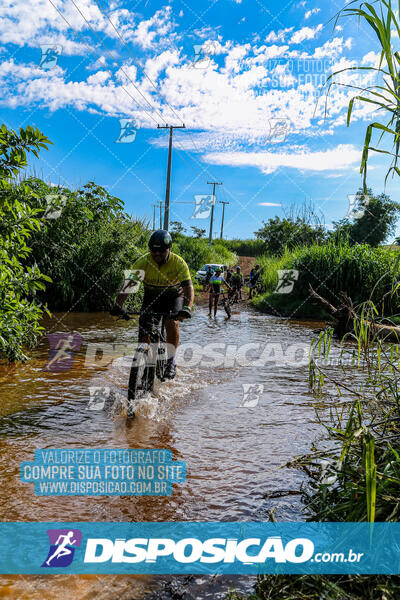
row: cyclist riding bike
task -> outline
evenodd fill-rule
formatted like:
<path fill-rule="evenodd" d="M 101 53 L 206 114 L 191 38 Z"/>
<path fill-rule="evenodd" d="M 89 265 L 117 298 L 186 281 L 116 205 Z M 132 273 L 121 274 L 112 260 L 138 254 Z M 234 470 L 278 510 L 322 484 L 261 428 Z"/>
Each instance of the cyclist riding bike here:
<path fill-rule="evenodd" d="M 243 277 L 241 273 L 241 269 L 239 265 L 236 268 L 236 272 L 232 274 L 231 280 L 232 294 L 233 298 L 242 299 L 241 294 L 241 290 L 243 286 Z"/>
<path fill-rule="evenodd" d="M 138 259 L 132 266 L 132 270 L 142 270 L 144 274 L 143 282 L 144 286 L 144 299 L 140 310 L 139 327 L 139 342 L 150 343 L 150 334 L 154 320 L 154 313 L 175 313 L 176 317 L 166 319 L 165 324 L 168 358 L 164 378 L 173 379 L 176 374 L 175 355 L 179 342 L 179 322 L 191 317 L 191 310 L 194 299 L 194 291 L 188 266 L 181 257 L 171 252 L 172 239 L 167 230 L 156 230 L 151 236 L 148 244 L 150 252 Z M 119 292 L 110 314 L 129 318 L 128 314 L 122 307 L 129 294 Z M 161 316 L 157 316 L 159 323 Z"/>
<path fill-rule="evenodd" d="M 230 287 L 223 276 L 220 268 L 216 268 L 214 275 L 210 278 L 209 285 L 209 312 L 208 316 L 212 316 L 212 307 L 214 302 L 214 317 L 216 317 L 218 306 L 219 298 L 221 291 L 221 287 L 224 283 L 230 290 Z"/>
<path fill-rule="evenodd" d="M 250 271 L 249 290 L 249 299 L 251 299 L 256 290 L 257 286 L 260 276 L 260 265 L 256 264 L 254 268 Z"/>

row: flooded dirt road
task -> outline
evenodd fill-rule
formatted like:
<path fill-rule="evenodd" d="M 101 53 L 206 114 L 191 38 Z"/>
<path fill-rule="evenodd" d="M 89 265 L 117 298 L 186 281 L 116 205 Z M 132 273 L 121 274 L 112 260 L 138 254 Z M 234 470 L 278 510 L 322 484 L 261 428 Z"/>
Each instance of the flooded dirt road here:
<path fill-rule="evenodd" d="M 1 472 L 0 498 L 2 521 L 265 521 L 272 508 L 277 520 L 303 520 L 299 496 L 287 496 L 274 500 L 265 497 L 270 491 L 298 489 L 303 477 L 300 473 L 282 466 L 297 455 L 308 451 L 322 429 L 315 421 L 314 402 L 307 385 L 307 367 L 300 346 L 308 346 L 320 324 L 289 322 L 246 309 L 226 322 L 222 313 L 215 320 L 208 318 L 205 308 L 199 307 L 191 320 L 181 327 L 181 344 L 192 344 L 192 361 L 188 345 L 185 364 L 181 360 L 176 380 L 158 385 L 154 394 L 141 402 L 137 417 L 129 428 L 124 417 L 101 411 L 88 411 L 89 387 L 109 387 L 122 396 L 126 393 L 129 361 L 117 357 L 118 352 L 137 339 L 137 321 L 117 321 L 105 313 L 56 315 L 45 323 L 48 332 L 74 332 L 83 337 L 81 346 L 68 372 L 43 371 L 49 352 L 49 342 L 44 337 L 29 363 L 0 367 L 0 460 Z M 40 497 L 34 495 L 33 485 L 19 482 L 19 465 L 22 460 L 33 460 L 35 449 L 44 448 L 165 448 L 171 450 L 174 458 L 187 463 L 187 482 L 173 485 L 173 495 L 166 497 Z M 146 594 L 158 589 L 161 578 L 113 576 L 55 576 L 49 586 L 49 578 L 40 576 L 4 577 L 0 579 L 2 598 L 94 598 L 106 600 L 120 598 L 146 598 Z M 191 586 L 197 586 L 194 598 L 217 598 L 241 579 L 219 577 L 214 581 L 198 578 Z M 209 344 L 218 344 L 222 360 L 212 359 L 217 350 Z M 255 358 L 269 344 L 261 365 Z M 234 360 L 245 344 L 251 344 L 239 360 Z M 249 385 L 257 384 L 256 395 L 248 396 Z"/>

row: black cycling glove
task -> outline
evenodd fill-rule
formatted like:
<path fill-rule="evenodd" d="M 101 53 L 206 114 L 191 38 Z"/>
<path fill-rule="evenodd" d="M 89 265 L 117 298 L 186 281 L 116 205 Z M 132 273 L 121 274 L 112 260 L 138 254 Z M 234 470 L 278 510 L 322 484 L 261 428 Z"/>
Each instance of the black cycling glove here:
<path fill-rule="evenodd" d="M 126 320 L 130 320 L 129 314 L 128 314 L 126 310 L 115 304 L 112 308 L 111 307 L 110 314 L 113 316 L 118 316 Z"/>

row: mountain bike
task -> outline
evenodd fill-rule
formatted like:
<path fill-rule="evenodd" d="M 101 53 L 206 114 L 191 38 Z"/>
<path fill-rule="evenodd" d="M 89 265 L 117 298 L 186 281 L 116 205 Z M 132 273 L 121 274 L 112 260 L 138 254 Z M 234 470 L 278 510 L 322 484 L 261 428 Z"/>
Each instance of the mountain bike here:
<path fill-rule="evenodd" d="M 133 406 L 134 401 L 147 392 L 152 392 L 156 376 L 161 381 L 165 380 L 164 374 L 167 362 L 167 350 L 165 332 L 165 321 L 168 319 L 176 319 L 179 313 L 177 312 L 160 313 L 154 312 L 149 312 L 149 323 L 151 328 L 149 333 L 150 343 L 143 342 L 139 342 L 137 349 L 133 358 L 129 376 L 128 389 L 128 397 L 127 414 L 128 418 L 134 418 L 135 414 Z M 140 312 L 128 312 L 127 315 L 140 315 Z"/>
<path fill-rule="evenodd" d="M 231 288 L 230 292 L 229 293 L 229 300 L 230 304 L 238 303 L 240 299 L 240 292 L 239 288 Z"/>
<path fill-rule="evenodd" d="M 227 315 L 228 320 L 231 316 L 231 311 L 230 307 L 231 303 L 228 295 L 221 288 L 221 291 L 217 294 L 213 292 L 209 292 L 212 293 L 212 306 L 211 311 L 213 310 L 215 296 L 222 296 L 221 301 L 223 307 Z M 211 316 L 211 312 L 209 313 Z"/>
<path fill-rule="evenodd" d="M 227 315 L 228 319 L 231 317 L 231 303 L 228 296 L 223 290 L 221 293 L 222 294 L 222 298 L 221 301 L 224 309 Z"/>

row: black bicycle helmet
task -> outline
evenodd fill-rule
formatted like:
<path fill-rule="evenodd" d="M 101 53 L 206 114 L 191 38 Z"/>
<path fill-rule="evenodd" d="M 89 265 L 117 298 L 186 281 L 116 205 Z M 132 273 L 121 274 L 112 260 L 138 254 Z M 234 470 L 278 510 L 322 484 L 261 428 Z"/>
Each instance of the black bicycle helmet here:
<path fill-rule="evenodd" d="M 153 232 L 149 240 L 148 244 L 150 251 L 159 251 L 163 252 L 172 246 L 172 240 L 171 236 L 168 231 L 161 229 Z"/>

